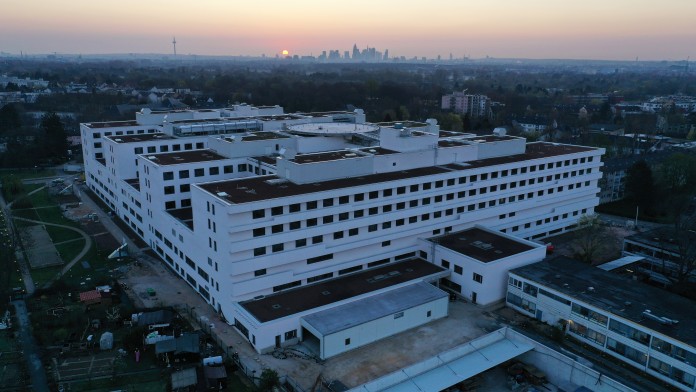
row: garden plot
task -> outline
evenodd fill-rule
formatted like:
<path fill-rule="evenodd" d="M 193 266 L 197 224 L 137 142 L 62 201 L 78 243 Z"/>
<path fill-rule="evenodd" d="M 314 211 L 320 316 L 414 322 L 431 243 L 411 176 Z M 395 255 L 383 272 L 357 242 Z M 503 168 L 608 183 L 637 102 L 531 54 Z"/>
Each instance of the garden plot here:
<path fill-rule="evenodd" d="M 31 267 L 35 269 L 58 265 L 62 265 L 64 263 L 50 236 L 43 225 L 27 226 L 22 229 L 26 235 L 25 244 L 25 248 L 29 261 Z"/>

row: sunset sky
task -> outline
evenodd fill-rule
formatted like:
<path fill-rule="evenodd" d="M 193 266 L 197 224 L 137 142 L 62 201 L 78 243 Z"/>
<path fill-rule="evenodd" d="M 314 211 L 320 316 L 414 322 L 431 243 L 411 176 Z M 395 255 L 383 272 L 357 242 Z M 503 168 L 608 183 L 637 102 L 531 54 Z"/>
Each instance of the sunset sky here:
<path fill-rule="evenodd" d="M 109 53 L 172 53 L 171 37 L 176 36 L 178 54 L 219 55 L 275 55 L 286 49 L 292 54 L 315 56 L 328 49 L 350 50 L 355 42 L 361 48 L 370 46 L 382 51 L 388 47 L 391 56 L 453 56 L 540 58 L 643 60 L 680 60 L 696 56 L 696 0 L 587 0 L 574 2 L 554 0 L 486 0 L 482 1 L 452 0 L 355 0 L 349 1 L 313 0 L 253 1 L 213 0 L 182 1 L 176 0 L 107 1 L 93 0 L 0 0 L 0 52 L 84 54 Z"/>

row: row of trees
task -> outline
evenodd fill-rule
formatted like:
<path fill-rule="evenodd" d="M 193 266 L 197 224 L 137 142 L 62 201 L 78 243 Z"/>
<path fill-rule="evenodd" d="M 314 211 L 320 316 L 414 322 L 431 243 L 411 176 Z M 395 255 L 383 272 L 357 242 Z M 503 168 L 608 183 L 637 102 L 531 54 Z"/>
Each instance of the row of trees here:
<path fill-rule="evenodd" d="M 48 113 L 43 116 L 38 128 L 22 125 L 18 112 L 11 103 L 0 108 L 0 140 L 4 140 L 6 147 L 5 151 L 0 154 L 0 167 L 31 167 L 41 165 L 62 163 L 67 159 L 68 151 L 67 133 L 60 117 L 55 112 Z"/>

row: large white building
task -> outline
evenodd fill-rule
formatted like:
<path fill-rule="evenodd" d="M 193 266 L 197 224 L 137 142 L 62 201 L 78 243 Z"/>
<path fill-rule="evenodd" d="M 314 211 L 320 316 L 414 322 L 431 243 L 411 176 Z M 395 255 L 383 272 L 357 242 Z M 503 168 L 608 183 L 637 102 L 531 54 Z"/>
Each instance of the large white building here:
<path fill-rule="evenodd" d="M 596 206 L 602 149 L 547 143 L 528 143 L 522 138 L 501 135 L 481 136 L 440 131 L 436 122 L 368 124 L 362 111 L 294 114 L 283 114 L 282 108 L 240 105 L 227 109 L 162 112 L 140 111 L 134 121 L 81 124 L 87 185 L 209 303 L 244 334 L 259 352 L 310 338 L 323 358 L 448 314 L 440 289 L 430 289 L 421 282 L 443 282 L 443 287 L 472 301 L 488 303 L 503 299 L 504 291 L 497 275 L 540 258 L 534 244 L 523 240 L 521 251 L 482 260 L 463 260 L 458 269 L 443 262 L 448 247 L 426 239 L 473 228 L 490 234 L 493 229 L 512 242 L 513 236 L 532 240 L 572 229 L 581 214 L 591 213 Z M 340 327 L 332 324 L 340 310 L 358 303 L 372 313 Z M 476 281 L 479 267 L 494 278 Z M 300 307 L 291 299 L 304 297 Z M 352 278 L 368 284 L 348 283 Z M 491 284 L 495 289 L 474 288 Z M 459 253 L 456 243 L 448 248 Z"/>
<path fill-rule="evenodd" d="M 693 311 L 696 307 L 693 301 L 609 272 L 567 258 L 558 258 L 515 269 L 509 272 L 507 305 L 523 313 L 553 325 L 562 320 L 566 326 L 566 333 L 599 350 L 666 382 L 684 391 L 696 391 L 696 318 Z"/>

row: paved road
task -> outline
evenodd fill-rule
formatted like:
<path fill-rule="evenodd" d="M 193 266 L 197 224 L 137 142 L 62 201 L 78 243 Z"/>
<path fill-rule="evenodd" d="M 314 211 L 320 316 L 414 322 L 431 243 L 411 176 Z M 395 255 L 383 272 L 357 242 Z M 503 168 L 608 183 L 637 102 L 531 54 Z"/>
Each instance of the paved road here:
<path fill-rule="evenodd" d="M 15 246 L 15 252 L 16 258 L 19 264 L 20 270 L 27 294 L 31 295 L 35 290 L 35 286 L 31 275 L 29 269 L 27 261 L 24 258 L 24 254 L 18 246 Z M 6 223 L 10 231 L 14 243 L 16 236 L 11 207 L 12 203 L 6 204 L 0 188 L 0 208 L 5 211 Z"/>
<path fill-rule="evenodd" d="M 20 328 L 20 342 L 23 348 L 24 353 L 24 357 L 27 362 L 27 367 L 31 383 L 31 390 L 35 392 L 49 392 L 49 388 L 45 370 L 40 358 L 38 348 L 34 339 L 25 300 L 17 300 L 12 302 Z"/>

